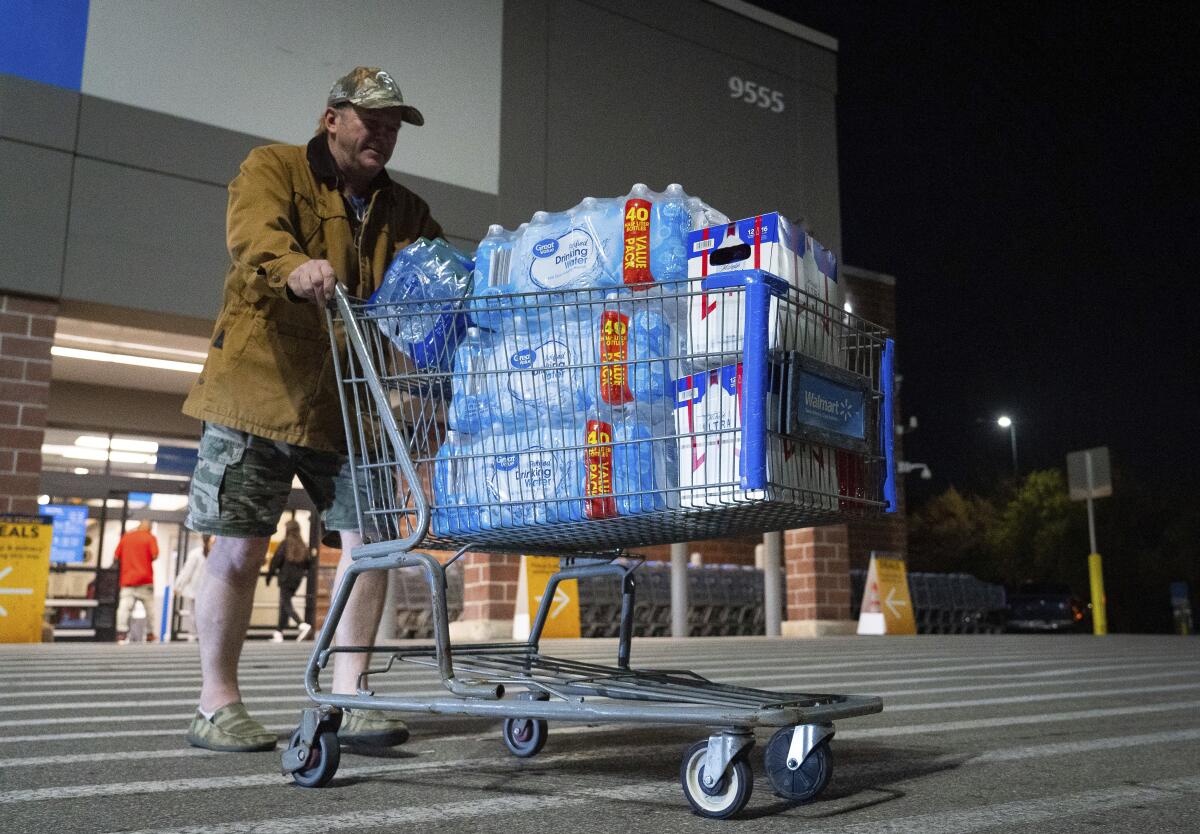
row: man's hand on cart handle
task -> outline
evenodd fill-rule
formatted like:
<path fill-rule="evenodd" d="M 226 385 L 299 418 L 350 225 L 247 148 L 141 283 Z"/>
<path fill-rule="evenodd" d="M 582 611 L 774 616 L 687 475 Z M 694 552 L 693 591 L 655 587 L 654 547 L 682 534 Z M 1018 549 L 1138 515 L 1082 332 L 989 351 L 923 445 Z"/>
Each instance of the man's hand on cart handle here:
<path fill-rule="evenodd" d="M 327 302 L 332 296 L 337 279 L 330 263 L 326 260 L 313 259 L 306 262 L 295 269 L 287 278 L 287 286 L 297 298 L 315 301 L 323 311 Z"/>

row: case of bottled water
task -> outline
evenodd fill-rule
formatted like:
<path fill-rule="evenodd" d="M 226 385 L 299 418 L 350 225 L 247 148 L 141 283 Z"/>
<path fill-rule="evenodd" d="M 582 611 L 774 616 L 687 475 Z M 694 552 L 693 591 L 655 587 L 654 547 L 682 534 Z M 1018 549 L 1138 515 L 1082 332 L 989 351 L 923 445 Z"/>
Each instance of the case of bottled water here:
<path fill-rule="evenodd" d="M 480 297 L 483 288 L 503 288 L 516 293 L 541 293 L 575 289 L 605 289 L 624 286 L 634 288 L 686 279 L 688 264 L 687 235 L 693 228 L 729 221 L 721 214 L 698 198 L 690 197 L 679 184 L 671 184 L 662 192 L 655 192 L 639 182 L 625 196 L 613 198 L 588 197 L 569 210 L 558 212 L 536 211 L 531 221 L 512 233 L 493 225 L 476 255 L 478 276 L 487 276 L 485 281 L 476 280 L 476 298 Z"/>
<path fill-rule="evenodd" d="M 779 333 L 777 305 L 772 300 L 768 348 L 799 351 L 839 366 L 844 361 L 832 336 L 833 323 L 840 317 L 845 297 L 838 282 L 836 256 L 777 212 L 692 231 L 689 235 L 689 277 L 696 285 L 707 277 L 754 268 L 775 275 L 805 294 L 799 309 L 790 304 L 786 309 L 799 314 L 798 320 L 788 322 Z M 727 363 L 742 350 L 744 336 L 744 294 L 736 290 L 718 291 L 694 295 L 689 301 L 687 349 L 695 367 L 717 367 Z M 780 343 L 786 334 L 787 345 Z"/>
<path fill-rule="evenodd" d="M 739 363 L 683 376 L 676 382 L 675 429 L 677 434 L 680 505 L 684 508 L 716 507 L 763 500 L 777 500 L 779 492 L 803 493 L 807 502 L 816 509 L 837 510 L 840 485 L 837 456 L 833 448 L 791 440 L 781 434 L 782 374 L 774 371 L 770 374 L 765 410 L 768 416 L 768 431 L 765 438 L 768 490 L 746 490 L 741 487 L 744 473 L 743 436 L 743 366 Z"/>
<path fill-rule="evenodd" d="M 439 452 L 439 466 L 447 475 L 434 483 L 454 505 L 472 486 L 450 476 L 468 470 L 452 465 L 453 454 L 487 449 L 483 473 L 469 471 L 476 484 L 491 485 L 475 503 L 507 502 L 523 490 L 534 509 L 483 510 L 462 520 L 491 529 L 581 517 L 602 518 L 658 511 L 677 503 L 672 490 L 677 480 L 673 407 L 675 378 L 686 332 L 687 235 L 696 225 L 727 221 L 725 217 L 675 184 L 658 193 L 639 183 L 623 198 L 587 198 L 564 213 L 539 212 L 515 231 L 492 225 L 475 253 L 472 292 L 465 306 L 472 319 L 455 350 L 449 425 L 459 440 Z"/>

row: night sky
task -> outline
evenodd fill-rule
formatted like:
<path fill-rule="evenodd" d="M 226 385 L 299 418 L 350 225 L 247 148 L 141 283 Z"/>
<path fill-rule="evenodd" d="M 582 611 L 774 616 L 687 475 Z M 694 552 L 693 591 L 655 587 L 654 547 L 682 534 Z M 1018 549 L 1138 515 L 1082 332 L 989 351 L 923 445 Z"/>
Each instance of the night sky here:
<path fill-rule="evenodd" d="M 1157 492 L 1187 496 L 1200 481 L 1196 426 L 1200 415 L 1200 338 L 1198 198 L 1200 26 L 1194 4 L 1012 3 L 853 3 L 805 2 L 757 4 L 838 38 L 840 183 L 845 262 L 897 276 L 897 337 L 904 413 L 919 417 L 919 429 L 905 438 L 907 459 L 931 465 L 933 481 L 907 481 L 913 503 L 953 485 L 984 492 L 1012 470 L 1008 433 L 993 422 L 1003 412 L 1016 420 L 1020 469 L 1063 467 L 1067 451 L 1108 445 L 1115 471 Z"/>

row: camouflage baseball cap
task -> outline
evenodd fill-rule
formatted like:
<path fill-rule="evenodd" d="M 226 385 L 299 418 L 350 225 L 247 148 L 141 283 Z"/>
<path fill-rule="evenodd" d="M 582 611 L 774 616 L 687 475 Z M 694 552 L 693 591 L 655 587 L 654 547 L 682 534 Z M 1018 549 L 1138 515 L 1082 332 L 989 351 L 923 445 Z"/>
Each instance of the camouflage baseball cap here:
<path fill-rule="evenodd" d="M 330 91 L 327 102 L 328 107 L 344 103 L 350 103 L 356 106 L 369 109 L 400 108 L 402 113 L 402 120 L 417 126 L 423 125 L 424 119 L 419 110 L 412 106 L 404 103 L 400 89 L 394 80 L 387 72 L 375 67 L 364 67 L 360 66 L 336 81 Z"/>

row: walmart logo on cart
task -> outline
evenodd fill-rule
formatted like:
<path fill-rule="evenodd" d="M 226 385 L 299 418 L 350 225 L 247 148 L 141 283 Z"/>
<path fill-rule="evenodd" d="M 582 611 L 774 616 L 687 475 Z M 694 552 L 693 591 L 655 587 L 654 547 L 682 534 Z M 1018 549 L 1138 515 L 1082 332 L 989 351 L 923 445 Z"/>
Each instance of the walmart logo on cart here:
<path fill-rule="evenodd" d="M 805 407 L 811 411 L 815 411 L 828 416 L 840 419 L 844 422 L 848 421 L 855 415 L 855 407 L 849 398 L 841 400 L 832 400 L 812 391 L 804 391 Z"/>

